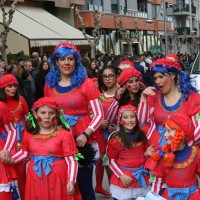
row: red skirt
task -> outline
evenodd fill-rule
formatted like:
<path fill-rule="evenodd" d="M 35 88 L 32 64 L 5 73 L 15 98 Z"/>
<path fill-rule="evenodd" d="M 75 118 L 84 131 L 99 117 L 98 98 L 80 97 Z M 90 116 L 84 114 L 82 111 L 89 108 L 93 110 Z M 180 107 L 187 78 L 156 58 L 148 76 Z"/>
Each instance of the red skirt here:
<path fill-rule="evenodd" d="M 65 160 L 63 160 L 55 161 L 51 166 L 51 171 L 47 176 L 42 170 L 42 176 L 41 178 L 35 173 L 33 168 L 35 163 L 31 160 L 28 165 L 28 169 L 27 174 L 26 181 L 25 200 L 33 200 L 37 199 L 48 200 L 80 200 L 82 199 L 79 191 L 77 185 L 75 187 L 75 191 L 73 196 L 69 196 L 67 193 L 67 188 L 68 172 L 68 168 L 66 163 Z"/>
<path fill-rule="evenodd" d="M 12 165 L 8 165 L 1 162 L 0 163 L 0 184 L 3 184 L 8 183 L 12 181 L 17 179 L 17 175 L 15 169 L 16 168 Z M 4 150 L 3 149 L 5 145 L 5 141 L 1 139 L 0 140 L 0 150 Z"/>

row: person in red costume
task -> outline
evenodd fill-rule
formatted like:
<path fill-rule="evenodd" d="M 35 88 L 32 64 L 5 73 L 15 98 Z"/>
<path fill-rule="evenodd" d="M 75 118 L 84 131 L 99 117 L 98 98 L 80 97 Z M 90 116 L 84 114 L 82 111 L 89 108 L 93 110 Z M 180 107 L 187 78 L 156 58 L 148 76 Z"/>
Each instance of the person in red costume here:
<path fill-rule="evenodd" d="M 109 157 L 110 167 L 113 172 L 110 181 L 110 191 L 112 195 L 115 199 L 124 200 L 129 200 L 145 195 L 150 190 L 149 181 L 149 175 L 148 171 L 144 170 L 144 166 L 146 159 L 145 155 L 149 155 L 154 152 L 153 148 L 147 148 L 147 139 L 144 132 L 139 128 L 139 126 L 136 114 L 137 111 L 135 107 L 131 105 L 126 105 L 119 108 L 118 114 L 118 123 L 120 127 L 120 130 L 112 133 L 109 140 L 107 148 L 107 156 Z"/>
<path fill-rule="evenodd" d="M 10 113 L 8 109 L 8 105 L 6 103 L 6 93 L 5 88 L 9 89 L 12 88 L 17 88 L 17 81 L 15 77 L 13 76 L 5 82 L 5 74 L 4 76 L 0 78 L 0 199 L 5 200 L 12 200 L 12 188 L 16 187 L 13 181 L 17 179 L 17 173 L 16 175 L 15 167 L 11 165 L 8 165 L 5 161 L 9 158 L 10 154 L 10 153 L 13 149 L 16 139 L 16 130 L 13 125 L 13 118 Z"/>
<path fill-rule="evenodd" d="M 151 121 L 151 131 L 148 136 L 149 138 L 153 137 L 155 139 L 154 143 L 162 146 L 165 144 L 165 140 L 164 136 L 165 130 L 162 125 L 166 118 L 173 113 L 178 113 L 189 117 L 194 125 L 195 126 L 194 137 L 189 143 L 189 145 L 197 144 L 200 138 L 200 121 L 198 118 L 198 113 L 200 110 L 200 96 L 197 91 L 195 87 L 192 85 L 192 81 L 189 77 L 188 73 L 181 71 L 181 67 L 179 63 L 170 59 L 165 58 L 163 59 L 159 59 L 152 63 L 150 67 L 152 76 L 155 83 L 155 87 L 148 87 L 142 92 L 141 99 L 138 109 L 138 118 L 141 123 L 147 123 Z"/>
<path fill-rule="evenodd" d="M 15 154 L 20 149 L 20 145 L 22 140 L 22 133 L 24 129 L 24 125 L 26 117 L 29 111 L 28 106 L 24 97 L 20 96 L 17 90 L 18 82 L 14 75 L 8 74 L 9 75 L 5 75 L 1 78 L 1 82 L 3 82 L 5 86 L 0 89 L 1 93 L 1 95 L 0 100 L 5 102 L 7 107 L 7 110 L 11 113 L 12 119 L 12 121 L 17 132 L 17 136 L 13 147 L 11 151 L 11 154 Z M 23 163 L 19 165 L 15 165 L 16 170 L 18 178 L 18 184 L 21 200 L 24 200 L 25 189 L 26 177 L 26 163 Z"/>
<path fill-rule="evenodd" d="M 60 106 L 64 111 L 65 119 L 70 126 L 70 130 L 74 138 L 79 149 L 83 149 L 87 147 L 89 142 L 93 147 L 98 146 L 96 141 L 94 141 L 93 134 L 97 129 L 100 125 L 103 119 L 103 114 L 101 105 L 99 101 L 100 92 L 95 84 L 91 79 L 87 78 L 85 67 L 80 64 L 81 58 L 79 51 L 75 45 L 69 42 L 64 42 L 57 45 L 50 59 L 52 66 L 50 71 L 47 75 L 46 84 L 44 88 L 44 92 L 45 96 L 54 98 L 58 102 Z M 82 195 L 83 200 L 95 200 L 95 195 L 92 184 L 92 180 L 93 166 L 89 166 L 87 167 L 79 167 L 77 180 L 80 191 Z M 90 117 L 90 108 L 93 114 L 93 118 Z"/>
<path fill-rule="evenodd" d="M 37 199 L 48 200 L 62 200 L 81 199 L 80 195 L 77 188 L 75 185 L 78 167 L 78 163 L 75 159 L 78 152 L 74 139 L 71 133 L 65 129 L 65 123 L 63 123 L 63 117 L 60 111 L 60 108 L 58 104 L 54 99 L 47 97 L 42 97 L 33 104 L 32 110 L 33 114 L 29 114 L 25 125 L 26 128 L 22 142 L 21 150 L 10 158 L 10 163 L 17 163 L 29 157 L 31 158 L 27 170 L 26 188 L 25 195 L 25 200 L 33 200 Z"/>
<path fill-rule="evenodd" d="M 187 141 L 193 138 L 194 127 L 192 121 L 188 116 L 178 113 L 174 113 L 166 119 L 163 125 L 165 127 L 166 131 L 164 135 L 166 139 L 166 144 L 162 147 L 157 150 L 156 153 L 152 154 L 145 164 L 145 168 L 151 170 L 155 177 L 152 187 L 152 192 L 159 194 L 168 200 L 195 200 L 200 199 L 200 194 L 198 190 L 197 182 L 197 175 L 200 176 L 200 150 L 195 146 L 188 146 Z M 162 188 L 164 182 L 166 184 L 166 188 Z"/>
<path fill-rule="evenodd" d="M 110 193 L 103 188 L 102 185 L 104 171 L 103 160 L 103 155 L 104 157 L 106 151 L 107 141 L 109 134 L 108 127 L 112 119 L 113 116 L 107 117 L 107 113 L 115 95 L 116 91 L 118 88 L 117 80 L 120 73 L 120 69 L 115 66 L 111 65 L 107 65 L 109 66 L 104 67 L 102 71 L 102 73 L 100 77 L 100 81 L 103 84 L 99 84 L 100 90 L 102 90 L 102 92 L 100 98 L 102 104 L 104 115 L 104 119 L 100 127 L 96 132 L 96 139 L 98 143 L 100 151 L 100 159 L 98 159 L 98 161 L 96 165 L 96 185 L 95 192 L 98 193 L 102 194 L 106 196 L 110 196 Z M 108 178 L 109 180 L 110 176 L 110 170 L 107 165 L 105 167 L 107 172 Z"/>

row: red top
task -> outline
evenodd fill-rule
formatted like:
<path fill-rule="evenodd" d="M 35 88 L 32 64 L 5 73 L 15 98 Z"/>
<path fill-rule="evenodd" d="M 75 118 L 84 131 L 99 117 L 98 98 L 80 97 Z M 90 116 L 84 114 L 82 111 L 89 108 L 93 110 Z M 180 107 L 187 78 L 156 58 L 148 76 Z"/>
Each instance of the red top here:
<path fill-rule="evenodd" d="M 44 92 L 45 96 L 51 97 L 55 99 L 59 104 L 60 108 L 64 110 L 64 114 L 72 116 L 77 115 L 84 115 L 79 118 L 77 124 L 71 127 L 73 135 L 76 137 L 79 135 L 89 127 L 90 128 L 94 131 L 98 128 L 101 123 L 103 119 L 102 107 L 100 105 L 98 100 L 100 95 L 99 91 L 97 87 L 93 81 L 91 79 L 87 78 L 81 85 L 80 87 L 76 87 L 72 89 L 72 90 L 68 92 L 62 93 L 57 92 L 56 88 L 54 87 L 51 88 L 46 84 L 44 88 Z M 90 108 L 91 108 L 94 115 L 94 116 L 91 120 L 90 113 Z"/>

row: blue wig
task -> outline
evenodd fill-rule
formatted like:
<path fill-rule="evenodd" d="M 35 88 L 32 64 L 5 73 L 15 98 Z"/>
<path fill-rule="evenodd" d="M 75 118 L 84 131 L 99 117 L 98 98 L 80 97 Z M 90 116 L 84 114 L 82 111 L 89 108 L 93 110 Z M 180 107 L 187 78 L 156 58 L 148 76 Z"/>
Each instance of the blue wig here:
<path fill-rule="evenodd" d="M 73 87 L 80 86 L 84 81 L 87 76 L 87 74 L 85 68 L 80 64 L 81 60 L 81 57 L 77 50 L 71 47 L 67 46 L 61 46 L 61 47 L 56 49 L 53 54 L 49 61 L 52 65 L 52 66 L 49 72 L 46 77 L 46 81 L 50 87 L 54 87 L 61 79 L 60 71 L 58 66 L 57 65 L 57 59 L 65 57 L 71 54 L 74 56 L 76 65 L 73 73 L 71 76 L 71 81 L 70 79 L 71 84 Z"/>
<path fill-rule="evenodd" d="M 155 65 L 151 70 L 151 74 L 152 78 L 153 76 L 156 72 L 159 72 L 164 75 L 166 73 L 171 73 L 175 75 L 175 82 L 179 87 L 179 91 L 181 92 L 182 96 L 182 101 L 187 101 L 190 93 L 195 92 L 197 92 L 196 88 L 192 85 L 192 80 L 189 76 L 189 73 L 187 72 L 180 71 L 176 68 L 175 67 L 167 66 L 163 67 L 162 65 Z"/>

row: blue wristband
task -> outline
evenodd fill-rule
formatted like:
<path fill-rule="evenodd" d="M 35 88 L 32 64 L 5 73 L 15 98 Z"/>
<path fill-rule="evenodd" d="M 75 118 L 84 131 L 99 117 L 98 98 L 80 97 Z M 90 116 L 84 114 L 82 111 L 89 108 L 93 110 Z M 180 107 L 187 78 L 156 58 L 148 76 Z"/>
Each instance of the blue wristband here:
<path fill-rule="evenodd" d="M 87 138 L 87 141 L 89 139 L 89 135 L 85 132 L 81 133 Z"/>

